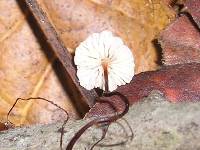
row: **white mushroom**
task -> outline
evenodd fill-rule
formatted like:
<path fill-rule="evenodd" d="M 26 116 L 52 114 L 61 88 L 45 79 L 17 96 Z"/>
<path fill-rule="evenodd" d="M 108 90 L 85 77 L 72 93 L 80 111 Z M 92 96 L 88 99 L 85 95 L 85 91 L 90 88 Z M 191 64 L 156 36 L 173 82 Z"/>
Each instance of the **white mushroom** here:
<path fill-rule="evenodd" d="M 111 31 L 104 31 L 100 33 L 95 33 L 91 35 L 76 48 L 75 54 L 74 61 L 77 66 L 77 75 L 81 86 L 82 86 L 88 90 L 95 88 L 99 88 L 107 91 L 111 91 L 115 90 L 118 86 L 123 85 L 131 81 L 134 74 L 134 66 L 135 68 L 134 59 L 131 50 L 123 43 L 122 39 L 118 37 L 113 35 Z"/>

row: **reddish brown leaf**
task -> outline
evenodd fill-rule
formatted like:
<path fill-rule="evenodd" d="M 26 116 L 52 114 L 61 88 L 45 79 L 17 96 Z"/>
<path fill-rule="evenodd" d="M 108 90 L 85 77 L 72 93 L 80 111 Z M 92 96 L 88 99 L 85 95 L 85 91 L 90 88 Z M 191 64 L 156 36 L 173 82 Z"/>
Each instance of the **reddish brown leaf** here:
<path fill-rule="evenodd" d="M 163 93 L 167 100 L 172 102 L 189 101 L 200 101 L 200 75 L 199 77 L 200 71 L 200 63 L 191 63 L 189 64 L 184 64 L 171 66 L 167 66 L 157 71 L 153 71 L 149 72 L 141 73 L 135 76 L 130 84 L 125 85 L 118 88 L 117 91 L 121 93 L 126 96 L 131 104 L 139 101 L 145 97 L 149 95 L 152 90 L 158 90 Z M 111 106 L 112 105 L 118 111 L 124 110 L 124 104 L 118 97 L 114 96 L 109 98 L 102 98 L 109 101 L 112 104 L 110 105 L 107 103 L 97 103 L 90 111 L 85 117 L 98 116 L 102 116 L 106 115 L 111 114 L 115 112 Z"/>
<path fill-rule="evenodd" d="M 160 38 L 160 42 L 163 49 L 163 56 L 164 64 L 166 65 L 170 65 L 186 63 L 195 62 L 200 62 L 200 35 L 199 31 L 195 28 L 191 22 L 186 16 L 182 16 L 174 21 L 172 24 L 167 27 L 167 29 L 163 31 Z"/>

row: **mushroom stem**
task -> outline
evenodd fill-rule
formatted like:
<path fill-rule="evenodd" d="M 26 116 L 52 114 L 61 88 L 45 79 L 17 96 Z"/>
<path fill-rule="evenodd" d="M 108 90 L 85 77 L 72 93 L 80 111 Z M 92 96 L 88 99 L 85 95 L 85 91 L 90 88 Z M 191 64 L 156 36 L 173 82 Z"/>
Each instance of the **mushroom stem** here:
<path fill-rule="evenodd" d="M 104 73 L 105 87 L 105 92 L 106 94 L 109 90 L 108 81 L 108 73 L 107 69 L 108 68 L 104 69 Z"/>
<path fill-rule="evenodd" d="M 102 65 L 104 70 L 104 74 L 105 88 L 105 93 L 109 92 L 108 78 L 108 65 L 110 61 L 107 57 L 106 59 L 103 59 L 102 61 Z"/>

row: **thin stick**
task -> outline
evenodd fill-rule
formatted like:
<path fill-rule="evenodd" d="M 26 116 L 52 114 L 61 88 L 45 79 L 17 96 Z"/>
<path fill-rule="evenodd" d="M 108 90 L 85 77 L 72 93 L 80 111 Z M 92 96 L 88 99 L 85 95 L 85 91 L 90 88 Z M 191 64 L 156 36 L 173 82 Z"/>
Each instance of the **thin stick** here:
<path fill-rule="evenodd" d="M 130 138 L 130 140 L 133 140 L 134 136 L 134 133 L 129 123 L 125 118 L 121 118 L 127 125 L 131 133 Z"/>
<path fill-rule="evenodd" d="M 94 147 L 105 138 L 106 134 L 108 130 L 109 126 L 107 123 L 106 125 L 102 127 L 102 135 L 100 139 L 95 143 L 91 146 L 90 150 L 93 150 Z"/>
<path fill-rule="evenodd" d="M 76 74 L 76 70 L 74 66 L 73 65 L 73 61 L 71 56 L 67 49 L 62 42 L 53 26 L 49 20 L 46 14 L 42 9 L 38 3 L 37 0 L 25 0 L 26 3 L 30 10 L 32 14 L 35 18 L 37 22 L 44 34 L 46 38 L 52 49 L 57 56 L 60 61 L 64 67 L 68 75 L 68 80 L 71 80 L 73 83 L 77 91 L 73 90 L 72 93 L 74 98 L 77 102 L 81 100 L 90 105 L 90 106 L 94 104 L 94 101 L 97 96 L 97 94 L 95 91 L 95 90 L 88 91 L 79 85 L 78 78 L 77 80 Z M 80 97 L 77 97 L 77 92 L 80 93 Z"/>
<path fill-rule="evenodd" d="M 7 120 L 5 124 L 7 128 L 9 128 L 13 127 L 14 124 L 9 120 L 9 116 L 11 112 L 19 100 L 25 100 L 23 101 L 28 100 L 26 101 L 31 100 L 41 100 L 46 101 L 57 107 L 66 113 L 67 118 L 64 122 L 61 129 L 61 135 L 60 140 L 61 138 L 60 143 L 60 147 L 62 150 L 62 142 L 64 131 L 64 126 L 67 122 L 69 119 L 69 115 L 67 111 L 58 105 L 56 104 L 52 101 L 48 100 L 44 98 L 38 97 L 34 97 L 36 98 L 26 98 L 28 99 L 21 98 L 17 98 L 15 102 L 7 114 Z"/>
<path fill-rule="evenodd" d="M 28 99 L 21 98 L 17 98 L 15 102 L 11 108 L 10 109 L 8 113 L 7 114 L 7 121 L 5 122 L 12 124 L 14 124 L 9 120 L 9 116 L 11 112 L 19 100 L 27 101 L 30 100 L 40 100 L 47 101 L 47 102 L 52 104 L 53 105 L 57 107 L 66 113 L 67 118 L 66 121 L 68 121 L 69 117 L 69 115 L 67 111 L 58 105 L 56 104 L 52 101 L 48 100 L 44 98 L 39 97 L 35 97 L 33 98 L 26 98 Z"/>
<path fill-rule="evenodd" d="M 115 121 L 117 122 L 112 122 L 115 123 L 121 127 L 123 131 L 126 135 L 127 139 L 123 141 L 117 143 L 105 144 L 98 144 L 98 146 L 103 147 L 111 147 L 115 146 L 122 145 L 128 142 L 128 136 L 129 138 L 127 131 L 126 131 L 124 126 L 119 122 Z M 121 119 L 123 119 L 122 117 Z"/>
<path fill-rule="evenodd" d="M 65 120 L 63 124 L 62 125 L 61 130 L 60 143 L 60 149 L 62 150 L 63 148 L 62 149 L 63 140 L 64 132 L 64 128 L 68 120 Z"/>

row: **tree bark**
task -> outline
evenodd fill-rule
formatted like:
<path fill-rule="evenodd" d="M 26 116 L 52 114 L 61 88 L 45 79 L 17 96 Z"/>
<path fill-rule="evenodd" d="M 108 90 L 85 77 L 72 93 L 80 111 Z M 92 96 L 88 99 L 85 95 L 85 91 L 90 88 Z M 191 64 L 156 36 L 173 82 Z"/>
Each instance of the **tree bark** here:
<path fill-rule="evenodd" d="M 167 101 L 164 98 L 158 91 L 153 91 L 147 98 L 131 107 L 129 113 L 124 117 L 130 124 L 134 134 L 134 138 L 130 141 L 130 130 L 123 119 L 118 121 L 110 126 L 105 139 L 102 141 L 100 146 L 96 146 L 95 149 L 133 150 L 143 150 L 141 149 L 150 150 L 182 150 L 191 149 L 195 150 L 200 149 L 200 111 L 200 102 L 195 103 L 189 102 L 173 104 Z M 17 128 L 6 131 L 0 132 L 0 150 L 22 150 L 31 149 L 54 150 L 59 149 L 60 135 L 59 129 L 61 128 L 62 122 L 46 125 L 35 125 L 28 127 Z M 101 135 L 101 130 L 96 127 L 92 127 L 87 131 L 75 145 L 74 149 L 80 149 L 89 148 Z M 79 120 L 77 121 L 70 121 L 66 123 L 63 144 L 64 148 L 77 131 L 90 120 Z M 120 144 L 116 146 L 106 147 L 102 145 L 109 144 L 120 143 L 127 140 L 126 144 Z"/>

